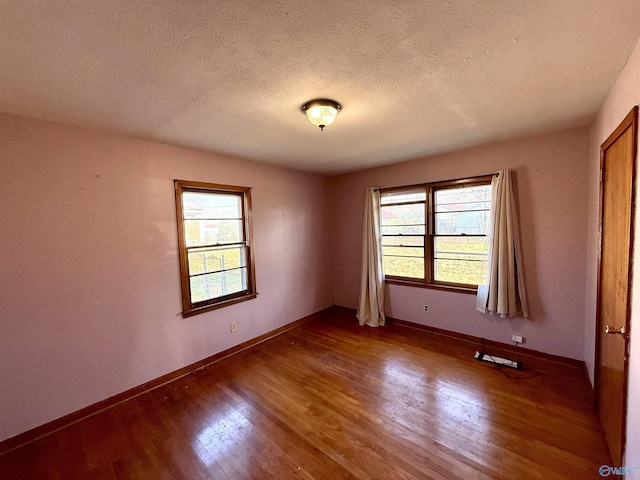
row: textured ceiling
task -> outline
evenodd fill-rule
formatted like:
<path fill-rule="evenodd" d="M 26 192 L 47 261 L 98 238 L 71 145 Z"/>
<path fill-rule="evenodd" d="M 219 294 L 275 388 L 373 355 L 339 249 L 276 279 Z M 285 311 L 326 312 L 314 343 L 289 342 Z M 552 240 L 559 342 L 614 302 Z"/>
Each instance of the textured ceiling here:
<path fill-rule="evenodd" d="M 341 173 L 509 137 L 587 124 L 594 118 L 640 34 L 640 0 L 410 0 L 402 1 L 364 0 L 284 1 L 218 0 L 101 0 L 3 0 L 0 18 L 0 111 L 252 159 L 325 174 Z M 334 124 L 321 132 L 309 123 L 299 109 L 304 102 L 317 97 L 330 97 L 344 107 Z"/>

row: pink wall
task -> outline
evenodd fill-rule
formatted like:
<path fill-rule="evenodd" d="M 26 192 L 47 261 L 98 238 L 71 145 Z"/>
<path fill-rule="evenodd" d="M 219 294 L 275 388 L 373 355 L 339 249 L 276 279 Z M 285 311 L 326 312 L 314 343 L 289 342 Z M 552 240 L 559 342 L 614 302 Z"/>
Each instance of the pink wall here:
<path fill-rule="evenodd" d="M 586 325 L 585 329 L 584 354 L 592 382 L 594 373 L 596 307 L 595 303 L 597 279 L 597 249 L 598 191 L 599 152 L 600 146 L 634 106 L 640 104 L 640 45 L 637 45 L 600 111 L 591 129 L 591 140 L 589 176 L 589 233 L 587 259 Z M 640 398 L 640 300 L 640 265 L 636 255 L 632 283 L 631 343 L 628 400 L 627 440 L 625 464 L 629 466 L 640 466 L 640 410 L 637 403 Z M 635 251 L 640 247 L 640 221 L 636 212 Z M 637 176 L 636 189 L 636 208 L 640 208 L 640 185 Z"/>
<path fill-rule="evenodd" d="M 591 129 L 578 129 L 509 141 L 326 179 L 321 177 L 237 159 L 0 114 L 0 206 L 0 246 L 2 253 L 0 270 L 0 441 L 218 352 L 334 303 L 356 308 L 358 296 L 362 210 L 366 185 L 391 186 L 485 174 L 507 166 L 515 172 L 531 319 L 501 319 L 476 313 L 475 296 L 399 286 L 388 286 L 388 314 L 398 318 L 508 343 L 513 332 L 526 336 L 528 348 L 585 360 L 593 378 L 595 311 L 599 145 L 640 99 L 640 47 L 636 47 Z M 181 315 L 173 189 L 173 178 L 253 186 L 254 222 L 258 299 L 185 319 Z M 632 336 L 629 401 L 627 465 L 640 465 L 640 411 L 633 400 L 640 397 L 640 341 Z M 632 326 L 640 321 L 640 266 L 634 270 Z M 228 323 L 238 323 L 238 330 L 231 335 Z M 430 313 L 424 313 L 422 305 L 430 304 Z"/>
<path fill-rule="evenodd" d="M 396 318 L 503 342 L 510 342 L 512 333 L 522 334 L 526 339 L 525 347 L 540 351 L 579 359 L 583 358 L 585 287 L 585 268 L 587 213 L 586 209 L 588 178 L 587 170 L 589 130 L 584 128 L 534 137 L 502 142 L 452 153 L 344 175 L 332 179 L 334 290 L 336 304 L 356 308 L 358 299 L 361 231 L 365 187 L 370 186 L 388 187 L 486 174 L 504 168 L 513 170 L 520 214 L 521 232 L 527 288 L 530 301 L 530 319 L 504 319 L 475 312 L 475 295 L 393 285 L 387 285 L 387 314 Z M 427 314 L 423 309 L 425 303 L 431 307 Z"/>
<path fill-rule="evenodd" d="M 0 114 L 0 226 L 0 386 L 0 441 L 106 398 L 300 318 L 332 304 L 330 228 L 328 179 L 317 176 L 236 159 Z M 182 319 L 173 184 L 173 178 L 252 186 L 253 214 L 258 298 L 186 319 Z M 228 323 L 237 322 L 238 330 L 231 334 Z"/>

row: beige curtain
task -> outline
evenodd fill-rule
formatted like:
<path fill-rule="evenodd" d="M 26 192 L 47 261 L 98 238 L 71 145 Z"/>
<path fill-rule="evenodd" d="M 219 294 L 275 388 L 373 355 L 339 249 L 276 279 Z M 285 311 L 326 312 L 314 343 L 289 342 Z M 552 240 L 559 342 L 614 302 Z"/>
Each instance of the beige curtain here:
<path fill-rule="evenodd" d="M 380 197 L 378 189 L 373 187 L 367 187 L 363 226 L 361 280 L 359 304 L 357 315 L 360 325 L 368 325 L 374 327 L 383 326 L 385 322 L 384 307 L 384 276 L 382 262 L 382 256 L 380 228 Z"/>
<path fill-rule="evenodd" d="M 501 317 L 528 316 L 527 302 L 525 291 L 518 223 L 511 181 L 511 173 L 507 168 L 497 173 L 492 180 L 492 201 L 490 218 L 488 267 L 486 284 L 478 286 L 478 293 L 476 309 L 480 311 L 500 315 Z"/>

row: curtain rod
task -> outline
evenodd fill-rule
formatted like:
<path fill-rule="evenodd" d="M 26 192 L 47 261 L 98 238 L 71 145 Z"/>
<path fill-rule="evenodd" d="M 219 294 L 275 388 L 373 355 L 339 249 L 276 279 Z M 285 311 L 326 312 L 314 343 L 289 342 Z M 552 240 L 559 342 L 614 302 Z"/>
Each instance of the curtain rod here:
<path fill-rule="evenodd" d="M 426 182 L 408 185 L 404 185 L 389 187 L 383 187 L 375 188 L 374 191 L 378 191 L 382 189 L 384 190 L 388 189 L 417 187 L 430 184 L 445 182 L 453 182 L 463 180 L 469 180 L 491 176 L 497 176 L 500 174 L 496 172 L 495 174 L 478 175 L 470 177 L 465 177 L 454 179 L 448 180 L 444 180 L 432 182 Z"/>

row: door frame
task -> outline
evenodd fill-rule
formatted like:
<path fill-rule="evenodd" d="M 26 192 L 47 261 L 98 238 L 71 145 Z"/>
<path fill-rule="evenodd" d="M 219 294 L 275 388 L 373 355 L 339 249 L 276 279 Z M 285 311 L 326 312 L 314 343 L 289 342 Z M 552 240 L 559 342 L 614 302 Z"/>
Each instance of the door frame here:
<path fill-rule="evenodd" d="M 623 378 L 623 406 L 622 417 L 623 425 L 621 431 L 621 455 L 623 459 L 626 452 L 626 435 L 628 383 L 631 303 L 635 224 L 636 182 L 636 172 L 638 133 L 638 106 L 635 106 L 600 147 L 598 224 L 597 284 L 596 307 L 596 323 L 594 377 L 594 394 L 593 399 L 594 409 L 598 410 L 599 388 L 598 381 L 600 369 L 600 342 L 603 330 L 601 315 L 601 288 L 602 266 L 604 196 L 604 163 L 606 150 L 626 131 L 631 128 L 633 138 L 631 180 L 630 227 L 629 237 L 628 288 L 626 302 L 627 311 L 625 321 L 625 354 Z"/>

